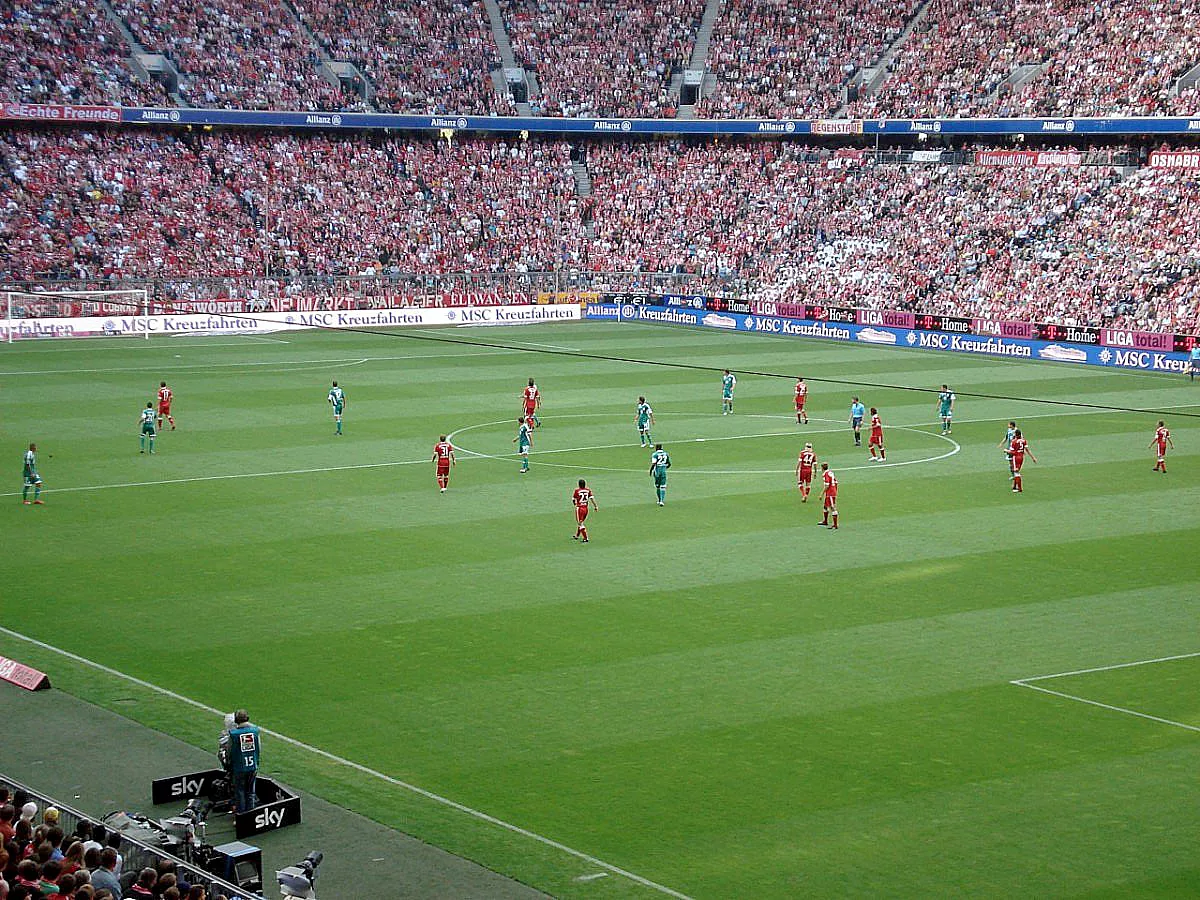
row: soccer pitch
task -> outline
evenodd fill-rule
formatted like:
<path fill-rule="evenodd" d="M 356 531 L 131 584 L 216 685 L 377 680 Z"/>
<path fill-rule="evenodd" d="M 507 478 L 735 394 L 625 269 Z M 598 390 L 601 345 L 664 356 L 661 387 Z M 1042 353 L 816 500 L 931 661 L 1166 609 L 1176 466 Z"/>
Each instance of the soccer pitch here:
<path fill-rule="evenodd" d="M 388 334 L 290 333 L 272 339 L 227 337 L 25 344 L 0 349 L 0 422 L 13 480 L 5 494 L 1 652 L 49 669 L 58 687 L 208 748 L 219 720 L 179 698 L 221 710 L 247 706 L 258 723 L 305 746 L 266 736 L 264 771 L 560 897 L 1067 896 L 1195 895 L 1200 889 L 1195 837 L 1200 827 L 1200 563 L 1200 418 L 1200 386 L 1176 377 L 652 326 L 580 325 L 428 332 L 421 337 L 510 344 L 505 350 Z M 820 529 L 819 484 L 806 505 L 795 491 L 795 457 L 806 439 L 839 476 L 840 531 Z M 638 395 L 646 395 L 672 462 L 666 505 L 658 508 L 633 419 Z M 137 417 L 163 379 L 174 389 L 177 430 L 160 435 L 154 456 L 138 454 Z M 870 463 L 845 424 L 853 393 L 883 416 L 888 464 Z M 514 456 L 520 391 L 534 376 L 545 398 L 527 476 Z M 999 441 L 1010 418 L 1022 427 L 1039 462 L 1025 462 L 1025 494 L 1013 494 Z M 37 441 L 46 506 L 20 506 L 17 461 L 27 443 Z M 572 489 L 584 477 L 598 499 L 587 546 L 573 542 Z M 430 453 L 441 433 L 461 448 L 447 494 L 438 493 Z M 808 377 L 810 424 L 795 424 L 791 380 L 743 374 L 753 371 Z M 1176 447 L 1162 476 L 1148 446 L 1158 418 L 1167 418 Z M 943 381 L 958 392 L 953 434 L 941 437 L 933 404 Z M 13 636 L 25 635 L 180 695 L 174 698 Z M 972 393 L 1166 411 L 1163 415 L 972 397 Z M 345 436 L 336 437 L 326 394 L 335 378 L 346 391 Z M 720 415 L 720 368 L 739 374 L 734 416 Z M 660 367 L 569 356 L 574 351 L 711 368 Z"/>

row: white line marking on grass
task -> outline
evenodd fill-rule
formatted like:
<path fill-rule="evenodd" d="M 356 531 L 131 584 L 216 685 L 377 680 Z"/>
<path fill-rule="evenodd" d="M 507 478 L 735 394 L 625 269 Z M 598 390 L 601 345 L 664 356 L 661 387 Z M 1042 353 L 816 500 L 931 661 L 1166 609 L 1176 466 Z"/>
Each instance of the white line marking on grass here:
<path fill-rule="evenodd" d="M 1022 681 L 1013 681 L 1012 684 L 1043 693 L 1101 708 L 1176 727 L 1200 733 L 1199 727 L 1126 708 L 1107 704 L 1083 697 L 1049 689 Z"/>
<path fill-rule="evenodd" d="M 1122 669 L 1159 663 L 1200 657 L 1200 652 L 1187 653 L 1129 662 L 1074 670 L 1013 680 L 1009 684 L 1070 700 L 1199 733 L 1200 727 L 1157 716 L 1131 709 L 1108 704 L 1077 695 L 1054 690 L 1031 683 L 1041 681 Z"/>
<path fill-rule="evenodd" d="M 1200 651 L 1189 653 L 1103 666 L 1024 678 L 1017 680 L 1021 683 L 1066 677 L 1140 666 L 1170 661 L 1200 657 Z"/>
<path fill-rule="evenodd" d="M 138 482 L 115 483 L 55 488 L 53 493 L 89 492 L 112 489 L 159 486 L 211 481 L 258 478 L 394 467 L 431 463 L 430 459 L 393 461 L 335 466 L 305 468 L 264 472 L 238 473 L 198 476 Z M 0 497 L 11 497 L 18 496 L 18 492 L 0 493 Z"/>
<path fill-rule="evenodd" d="M 913 460 L 890 462 L 883 461 L 874 464 L 838 467 L 839 471 L 852 471 L 864 469 L 878 469 L 936 462 L 961 452 L 961 446 L 950 437 L 912 427 L 894 425 L 889 427 L 935 437 L 950 444 L 953 448 L 941 455 Z M 843 429 L 812 429 L 801 431 L 770 432 L 705 438 L 686 438 L 668 442 L 674 446 L 683 444 L 740 440 L 767 437 L 802 437 L 806 435 L 836 433 Z M 793 468 L 781 470 L 732 470 L 688 469 L 686 475 L 774 475 L 794 473 Z M 530 456 L 625 448 L 633 447 L 631 441 L 617 444 L 585 446 L 531 451 Z M 642 472 L 643 468 L 613 467 L 556 463 L 541 461 L 539 465 L 578 470 L 616 472 Z M 516 453 L 494 455 L 480 452 L 455 444 L 455 449 L 474 458 L 509 461 L 519 458 Z M 504 420 L 465 426 L 450 433 L 447 439 L 452 441 L 459 434 L 468 431 L 505 424 L 511 420 Z M 550 419 L 583 418 L 604 418 L 622 415 L 617 413 L 587 413 L 544 417 Z M 759 416 L 765 418 L 776 418 L 773 416 Z M 819 419 L 815 421 L 837 421 Z"/>
<path fill-rule="evenodd" d="M 560 851 L 595 866 L 678 900 L 693 900 L 687 895 L 568 846 L 562 843 L 435 793 L 270 729 L 262 728 L 262 732 L 273 738 L 337 764 L 403 789 L 440 804 Z M 1 626 L 0 633 L 25 642 L 208 713 L 216 717 L 223 717 L 225 713 L 213 707 L 79 655 Z"/>
<path fill-rule="evenodd" d="M 594 873 L 594 874 L 578 876 L 574 880 L 577 882 L 591 882 L 608 876 L 609 873 L 605 872 Z"/>

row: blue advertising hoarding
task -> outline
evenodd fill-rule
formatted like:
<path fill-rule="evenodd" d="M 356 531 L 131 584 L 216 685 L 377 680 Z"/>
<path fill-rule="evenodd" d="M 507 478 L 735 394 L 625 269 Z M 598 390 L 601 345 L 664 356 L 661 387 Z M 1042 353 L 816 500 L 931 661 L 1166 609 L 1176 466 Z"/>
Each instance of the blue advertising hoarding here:
<path fill-rule="evenodd" d="M 1188 371 L 1188 353 L 1162 352 L 1038 340 L 1032 340 L 819 321 L 647 305 L 592 303 L 584 311 L 584 320 L 674 325 L 838 341 L 842 342 L 1064 363 L 1182 374 Z"/>
<path fill-rule="evenodd" d="M 752 135 L 785 137 L 800 136 L 903 136 L 907 135 L 952 136 L 1025 134 L 1030 135 L 1200 135 L 1200 111 L 1193 117 L 1069 118 L 1023 118 L 766 120 L 752 119 L 596 119 L 545 117 L 505 117 L 458 115 L 437 116 L 376 113 L 303 112 L 185 108 L 126 108 L 120 108 L 120 121 L 129 124 L 351 129 L 453 130 L 498 133 L 568 133 L 578 135 Z"/>

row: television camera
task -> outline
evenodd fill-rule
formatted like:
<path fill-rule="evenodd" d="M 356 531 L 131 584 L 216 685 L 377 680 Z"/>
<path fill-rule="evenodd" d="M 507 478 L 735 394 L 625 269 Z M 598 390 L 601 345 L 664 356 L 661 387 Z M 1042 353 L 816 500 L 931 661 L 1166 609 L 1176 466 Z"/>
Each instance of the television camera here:
<path fill-rule="evenodd" d="M 312 851 L 301 862 L 277 871 L 277 879 L 283 898 L 303 898 L 303 900 L 317 900 L 315 885 L 318 869 L 323 859 L 323 854 L 319 851 Z"/>

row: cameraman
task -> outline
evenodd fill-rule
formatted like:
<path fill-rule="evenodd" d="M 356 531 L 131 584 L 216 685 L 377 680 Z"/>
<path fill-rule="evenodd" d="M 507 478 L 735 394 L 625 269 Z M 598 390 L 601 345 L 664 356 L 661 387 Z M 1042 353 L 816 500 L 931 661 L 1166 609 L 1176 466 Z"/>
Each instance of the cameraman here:
<path fill-rule="evenodd" d="M 248 712 L 241 708 L 234 713 L 234 727 L 229 730 L 229 748 L 228 753 L 237 813 L 245 812 L 257 806 L 257 798 L 255 792 L 256 774 L 259 763 L 261 744 L 260 728 L 250 722 Z"/>

